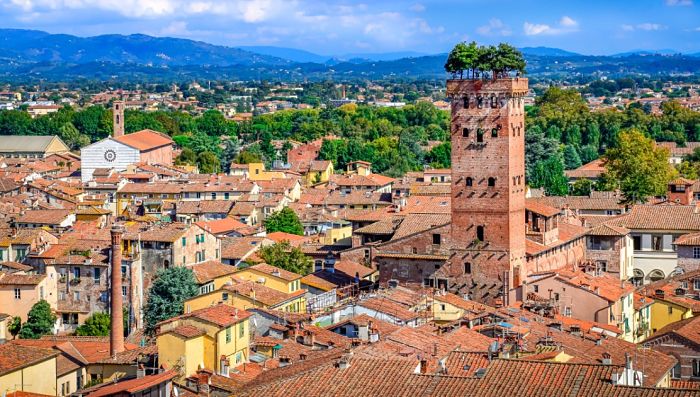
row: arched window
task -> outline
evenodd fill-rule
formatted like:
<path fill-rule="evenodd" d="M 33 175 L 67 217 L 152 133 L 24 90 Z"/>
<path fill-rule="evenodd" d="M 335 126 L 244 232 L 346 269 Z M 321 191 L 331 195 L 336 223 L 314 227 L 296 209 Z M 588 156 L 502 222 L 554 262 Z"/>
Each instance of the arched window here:
<path fill-rule="evenodd" d="M 488 187 L 495 187 L 496 179 L 492 177 L 488 178 Z"/>
<path fill-rule="evenodd" d="M 473 179 L 471 177 L 467 177 L 466 180 L 466 186 L 470 187 L 473 186 Z"/>
<path fill-rule="evenodd" d="M 483 97 L 481 96 L 477 96 L 477 106 L 480 110 L 483 106 Z"/>
<path fill-rule="evenodd" d="M 469 101 L 469 96 L 465 96 L 463 99 L 463 104 L 464 108 L 469 108 L 470 100 Z"/>
<path fill-rule="evenodd" d="M 647 277 L 652 282 L 653 282 L 664 279 L 666 277 L 663 271 L 659 270 L 660 269 L 655 269 L 650 272 Z"/>
<path fill-rule="evenodd" d="M 497 108 L 498 104 L 497 97 L 495 96 L 491 96 L 491 108 Z"/>
<path fill-rule="evenodd" d="M 462 132 L 463 137 L 469 137 L 470 133 L 470 130 L 468 128 L 464 128 L 463 127 Z"/>
<path fill-rule="evenodd" d="M 471 274 L 471 263 L 467 262 L 465 262 L 464 265 L 464 273 L 467 274 Z"/>
<path fill-rule="evenodd" d="M 480 128 L 477 131 L 477 142 L 479 142 L 480 143 L 484 141 L 484 130 Z"/>
<path fill-rule="evenodd" d="M 476 227 L 476 236 L 477 240 L 482 241 L 484 241 L 484 226 L 480 226 L 482 225 Z"/>

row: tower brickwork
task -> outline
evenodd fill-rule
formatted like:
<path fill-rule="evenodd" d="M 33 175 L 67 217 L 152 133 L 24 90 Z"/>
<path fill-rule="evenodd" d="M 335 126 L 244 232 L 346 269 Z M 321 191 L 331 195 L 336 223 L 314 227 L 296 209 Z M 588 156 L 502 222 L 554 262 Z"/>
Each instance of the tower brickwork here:
<path fill-rule="evenodd" d="M 525 203 L 524 112 L 523 96 L 528 92 L 528 80 L 523 78 L 506 78 L 494 80 L 467 79 L 463 80 L 448 80 L 447 92 L 451 100 L 452 220 L 451 229 L 453 249 L 444 273 L 450 280 L 450 289 L 478 300 L 489 301 L 500 299 L 506 302 L 509 292 L 520 283 L 526 248 L 525 237 Z"/>
<path fill-rule="evenodd" d="M 125 229 L 120 225 L 114 225 L 111 230 L 111 262 L 110 266 L 111 278 L 111 301 L 110 316 L 111 320 L 110 341 L 110 355 L 113 356 L 124 351 L 123 303 L 122 290 L 122 276 L 121 272 L 122 256 L 122 236 Z"/>
<path fill-rule="evenodd" d="M 125 104 L 124 101 L 113 101 L 113 137 L 117 137 L 125 135 L 124 116 L 124 108 Z"/>

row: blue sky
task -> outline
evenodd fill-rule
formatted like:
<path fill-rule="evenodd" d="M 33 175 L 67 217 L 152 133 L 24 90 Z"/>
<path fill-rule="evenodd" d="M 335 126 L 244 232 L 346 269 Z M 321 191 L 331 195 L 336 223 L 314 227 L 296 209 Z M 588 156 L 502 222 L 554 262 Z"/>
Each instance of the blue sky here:
<path fill-rule="evenodd" d="M 549 46 L 589 54 L 608 54 L 639 49 L 673 49 L 685 52 L 700 52 L 700 0 L 522 0 L 518 1 L 502 0 L 348 0 L 344 1 L 322 0 L 0 0 L 0 16 L 4 28 L 24 28 L 86 36 L 117 33 L 126 34 L 137 33 L 188 38 L 229 46 L 250 45 L 269 45 L 299 48 L 326 55 L 365 52 L 414 51 L 429 53 L 445 52 L 458 40 L 475 40 L 480 43 L 510 42 L 518 46 Z"/>

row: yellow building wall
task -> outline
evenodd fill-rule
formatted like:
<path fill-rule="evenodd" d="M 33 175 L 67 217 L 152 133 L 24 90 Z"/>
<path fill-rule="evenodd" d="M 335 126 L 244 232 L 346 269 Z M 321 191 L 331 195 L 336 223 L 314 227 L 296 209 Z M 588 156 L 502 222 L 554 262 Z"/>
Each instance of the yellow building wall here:
<path fill-rule="evenodd" d="M 352 227 L 351 225 L 341 228 L 327 230 L 322 242 L 324 244 L 331 245 L 340 242 L 344 242 L 341 240 L 350 239 L 352 235 Z"/>
<path fill-rule="evenodd" d="M 306 299 L 303 294 L 298 297 L 281 305 L 273 306 L 267 306 L 259 301 L 243 296 L 235 294 L 229 291 L 217 290 L 206 294 L 199 295 L 189 299 L 184 302 L 184 311 L 187 313 L 222 303 L 244 310 L 257 307 L 275 309 L 290 312 L 306 312 Z M 224 292 L 228 292 L 228 299 L 224 301 L 222 296 Z"/>
<path fill-rule="evenodd" d="M 218 334 L 217 343 L 219 350 L 219 356 L 226 356 L 229 360 L 229 365 L 231 369 L 248 361 L 249 354 L 250 332 L 249 328 L 250 324 L 248 319 L 241 322 L 230 327 L 231 329 L 231 338 L 230 342 L 226 342 L 226 331 L 224 330 Z M 217 371 L 220 370 L 220 362 L 217 362 Z M 235 358 L 239 358 L 238 362 Z"/>
<path fill-rule="evenodd" d="M 455 321 L 459 319 L 463 316 L 464 312 L 463 310 L 459 308 L 448 303 L 435 300 L 433 303 L 433 316 L 435 322 L 450 322 Z"/>
<path fill-rule="evenodd" d="M 95 375 L 104 382 L 108 382 L 125 377 L 131 377 L 136 375 L 136 367 L 132 365 L 108 365 L 92 365 L 87 368 L 87 373 L 88 375 L 85 379 L 86 382 L 90 380 L 93 374 Z"/>
<path fill-rule="evenodd" d="M 228 299 L 224 301 L 221 296 L 227 291 L 218 290 L 212 292 L 194 297 L 185 301 L 184 306 L 185 313 L 216 305 L 222 303 L 244 310 L 249 308 L 258 307 L 265 307 L 261 302 L 250 299 L 246 297 L 235 294 L 229 291 L 228 294 Z"/>
<path fill-rule="evenodd" d="M 159 364 L 165 364 L 169 368 L 174 368 L 179 365 L 184 366 L 186 376 L 189 376 L 188 369 L 192 365 L 188 362 L 188 358 L 186 354 L 186 341 L 172 334 L 167 333 L 158 336 L 156 341 L 158 352 Z M 201 360 L 201 355 L 199 359 L 193 358 L 198 364 Z M 196 363 L 194 366 L 196 372 Z"/>
<path fill-rule="evenodd" d="M 69 151 L 70 149 L 57 137 L 55 137 L 49 144 L 46 148 L 45 151 L 46 156 L 47 156 L 54 153 L 64 153 Z"/>
<path fill-rule="evenodd" d="M 60 395 L 62 390 L 62 385 L 68 382 L 68 389 L 65 395 L 69 395 L 78 390 L 79 385 L 81 387 L 83 386 L 77 384 L 78 378 L 78 374 L 81 373 L 84 383 L 86 380 L 86 372 L 84 368 L 80 368 L 79 370 L 68 373 L 62 376 L 57 378 L 56 382 L 56 386 L 57 394 Z"/>
<path fill-rule="evenodd" d="M 285 177 L 284 173 L 275 171 L 266 171 L 263 163 L 248 163 L 248 179 L 254 181 L 268 180 L 275 179 L 284 179 Z"/>
<path fill-rule="evenodd" d="M 291 285 L 294 281 L 288 281 L 284 279 L 278 278 L 262 272 L 249 268 L 245 268 L 235 273 L 236 276 L 249 281 L 257 282 L 261 277 L 265 279 L 265 282 L 261 284 L 272 289 L 282 292 L 287 293 L 295 292 Z"/>
<path fill-rule="evenodd" d="M 206 337 L 203 334 L 202 336 L 189 339 L 184 341 L 184 352 L 183 354 L 185 358 L 185 377 L 194 375 L 199 368 L 200 365 L 206 368 L 205 351 L 205 345 L 204 341 Z"/>
<path fill-rule="evenodd" d="M 651 317 L 650 319 L 652 332 L 657 331 L 670 324 L 678 321 L 692 317 L 692 311 L 681 306 L 667 301 L 655 300 L 651 307 Z"/>
<path fill-rule="evenodd" d="M 20 391 L 57 396 L 56 383 L 56 358 L 52 357 L 51 359 L 32 365 L 7 374 L 0 377 L 0 392 Z"/>
<path fill-rule="evenodd" d="M 211 369 L 215 369 L 217 359 L 215 339 L 207 336 L 203 340 L 203 356 L 204 354 L 203 361 L 206 368 Z"/>

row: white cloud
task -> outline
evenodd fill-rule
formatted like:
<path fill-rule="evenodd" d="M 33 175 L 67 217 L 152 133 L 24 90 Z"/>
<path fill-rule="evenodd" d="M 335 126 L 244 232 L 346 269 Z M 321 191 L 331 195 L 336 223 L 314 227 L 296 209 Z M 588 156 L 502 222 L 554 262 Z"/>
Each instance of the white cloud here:
<path fill-rule="evenodd" d="M 417 12 L 422 12 L 426 10 L 426 8 L 423 4 L 417 3 L 408 8 L 412 11 Z"/>
<path fill-rule="evenodd" d="M 671 6 L 692 6 L 693 4 L 693 0 L 666 0 L 666 5 Z"/>
<path fill-rule="evenodd" d="M 486 36 L 509 36 L 513 33 L 508 26 L 503 23 L 500 19 L 495 18 L 491 19 L 487 25 L 481 26 L 476 29 L 477 33 Z"/>
<path fill-rule="evenodd" d="M 329 44 L 332 37 L 358 48 L 366 45 L 378 51 L 427 46 L 442 39 L 446 29 L 429 19 L 415 15 L 426 10 L 421 0 L 411 0 L 402 12 L 388 12 L 383 2 L 363 3 L 349 3 L 321 2 L 313 0 L 0 0 L 0 12 L 6 22 L 31 28 L 57 31 L 57 26 L 67 27 L 58 29 L 71 34 L 87 35 L 121 32 L 125 33 L 138 32 L 162 36 L 167 35 L 192 38 L 221 44 L 234 45 L 253 44 L 262 40 L 313 49 L 314 45 L 335 51 Z"/>
<path fill-rule="evenodd" d="M 562 27 L 576 27 L 578 26 L 578 22 L 571 18 L 567 16 L 563 16 L 560 20 L 560 22 L 559 22 Z"/>
<path fill-rule="evenodd" d="M 523 26 L 524 33 L 529 36 L 544 35 L 557 35 L 575 32 L 578 31 L 579 23 L 569 16 L 562 16 L 555 27 L 548 24 L 532 23 L 526 21 Z"/>
<path fill-rule="evenodd" d="M 668 27 L 662 24 L 654 23 L 642 23 L 634 25 L 629 24 L 625 24 L 621 25 L 621 30 L 630 32 L 638 30 L 645 31 L 657 31 L 664 30 Z"/>
<path fill-rule="evenodd" d="M 543 24 L 536 24 L 525 22 L 524 25 L 524 33 L 529 36 L 536 35 L 545 34 L 552 31 L 552 29 L 549 25 Z"/>

